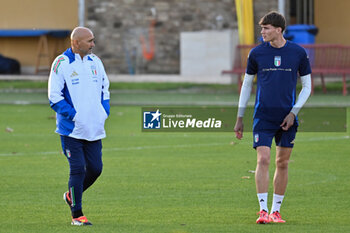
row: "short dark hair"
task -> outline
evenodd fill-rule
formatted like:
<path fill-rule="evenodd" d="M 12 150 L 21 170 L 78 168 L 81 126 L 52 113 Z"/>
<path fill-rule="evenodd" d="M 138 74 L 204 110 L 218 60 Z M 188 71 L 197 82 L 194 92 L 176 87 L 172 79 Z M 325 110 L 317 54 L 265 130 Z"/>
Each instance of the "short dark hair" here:
<path fill-rule="evenodd" d="M 259 22 L 259 25 L 269 25 L 269 24 L 275 27 L 279 27 L 282 28 L 282 33 L 285 29 L 286 25 L 286 21 L 283 15 L 275 11 L 272 11 L 263 16 Z"/>

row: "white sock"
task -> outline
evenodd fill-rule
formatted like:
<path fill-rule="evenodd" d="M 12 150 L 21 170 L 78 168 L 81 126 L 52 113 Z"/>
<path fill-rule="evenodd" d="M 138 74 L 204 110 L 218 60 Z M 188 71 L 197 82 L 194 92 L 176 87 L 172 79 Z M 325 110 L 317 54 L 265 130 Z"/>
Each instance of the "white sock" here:
<path fill-rule="evenodd" d="M 258 193 L 257 195 L 260 207 L 260 211 L 262 210 L 266 210 L 264 211 L 268 212 L 267 201 L 268 201 L 267 197 L 268 199 L 268 193 Z"/>
<path fill-rule="evenodd" d="M 275 212 L 276 211 L 280 212 L 280 208 L 284 197 L 284 195 L 273 194 L 273 198 L 272 207 L 271 213 Z"/>

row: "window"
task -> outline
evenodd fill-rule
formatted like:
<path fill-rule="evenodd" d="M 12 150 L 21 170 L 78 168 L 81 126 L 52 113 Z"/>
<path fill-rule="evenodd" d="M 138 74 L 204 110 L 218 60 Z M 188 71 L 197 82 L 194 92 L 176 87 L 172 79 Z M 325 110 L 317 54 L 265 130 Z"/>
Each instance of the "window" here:
<path fill-rule="evenodd" d="M 290 0 L 290 13 L 289 11 L 290 19 L 290 24 L 314 24 L 314 0 Z"/>

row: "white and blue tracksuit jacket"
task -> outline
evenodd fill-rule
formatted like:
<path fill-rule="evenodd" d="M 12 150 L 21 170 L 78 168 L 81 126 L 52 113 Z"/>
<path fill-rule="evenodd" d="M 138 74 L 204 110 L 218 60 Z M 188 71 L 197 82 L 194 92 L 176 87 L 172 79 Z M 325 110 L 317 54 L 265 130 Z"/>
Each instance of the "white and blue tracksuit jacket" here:
<path fill-rule="evenodd" d="M 57 127 L 56 131 L 58 134 L 84 140 L 93 141 L 101 139 L 106 136 L 104 126 L 105 121 L 109 115 L 110 107 L 109 103 L 110 95 L 108 90 L 109 86 L 109 81 L 101 61 L 96 55 L 92 54 L 86 55 L 82 60 L 80 55 L 72 52 L 71 47 L 61 55 L 56 58 L 51 68 L 48 87 L 48 97 L 52 108 L 57 114 Z"/>

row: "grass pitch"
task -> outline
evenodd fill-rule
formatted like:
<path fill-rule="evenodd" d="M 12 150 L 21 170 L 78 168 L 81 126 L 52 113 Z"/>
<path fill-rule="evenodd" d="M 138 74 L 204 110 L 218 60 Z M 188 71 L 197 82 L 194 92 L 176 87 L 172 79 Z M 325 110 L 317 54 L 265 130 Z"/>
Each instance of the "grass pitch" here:
<path fill-rule="evenodd" d="M 251 136 L 248 132 L 242 141 L 235 140 L 233 133 L 141 133 L 140 107 L 114 106 L 111 110 L 111 115 L 107 122 L 108 137 L 103 141 L 103 156 L 104 168 L 101 178 L 84 195 L 84 214 L 95 224 L 91 227 L 78 227 L 70 226 L 70 214 L 67 206 L 62 199 L 62 194 L 67 190 L 68 164 L 61 152 L 58 135 L 53 133 L 55 123 L 53 111 L 46 105 L 0 105 L 0 139 L 1 143 L 0 164 L 1 177 L 0 188 L 0 232 L 153 232 L 340 232 L 349 232 L 350 226 L 347 215 L 350 209 L 349 192 L 350 183 L 349 178 L 350 150 L 349 135 L 345 133 L 302 133 L 298 134 L 290 165 L 290 180 L 282 210 L 283 217 L 287 220 L 287 224 L 281 225 L 272 224 L 266 225 L 255 225 L 258 204 L 255 192 L 254 175 L 248 170 L 254 170 L 256 161 L 255 152 L 251 147 Z"/>
<path fill-rule="evenodd" d="M 276 224 L 260 225 L 255 224 L 258 202 L 256 197 L 254 175 L 248 171 L 256 169 L 256 152 L 251 148 L 252 134 L 246 132 L 242 141 L 235 140 L 233 133 L 141 133 L 141 106 L 129 106 L 124 102 L 128 106 L 112 106 L 111 115 L 106 124 L 107 138 L 103 140 L 103 155 L 104 169 L 102 175 L 92 187 L 84 193 L 83 204 L 85 214 L 94 225 L 90 227 L 82 227 L 70 226 L 70 214 L 69 209 L 62 199 L 63 193 L 67 190 L 68 164 L 62 153 L 58 135 L 54 133 L 55 125 L 54 113 L 47 104 L 27 105 L 0 104 L 0 232 L 121 232 L 125 233 L 144 232 L 150 233 L 221 232 L 350 232 L 350 224 L 347 216 L 350 210 L 349 194 L 350 190 L 349 170 L 350 160 L 350 140 L 349 133 L 298 133 L 290 164 L 290 177 L 285 199 L 281 211 L 286 224 Z M 173 104 L 179 104 L 190 100 L 197 103 L 203 100 L 222 103 L 227 106 L 237 101 L 239 97 L 228 94 L 190 94 L 160 93 L 161 97 L 146 94 L 124 93 L 113 93 L 111 103 L 122 104 L 123 99 L 142 104 L 146 98 L 149 103 L 161 104 L 164 99 Z M 45 93 L 12 93 L 1 93 L 7 102 L 20 101 L 47 103 Z M 312 96 L 310 102 L 316 105 L 335 102 L 343 106 L 349 103 L 349 97 L 335 96 Z M 269 208 L 271 208 L 272 187 L 270 187 Z M 270 176 L 272 180 L 274 167 L 271 163 Z"/>

